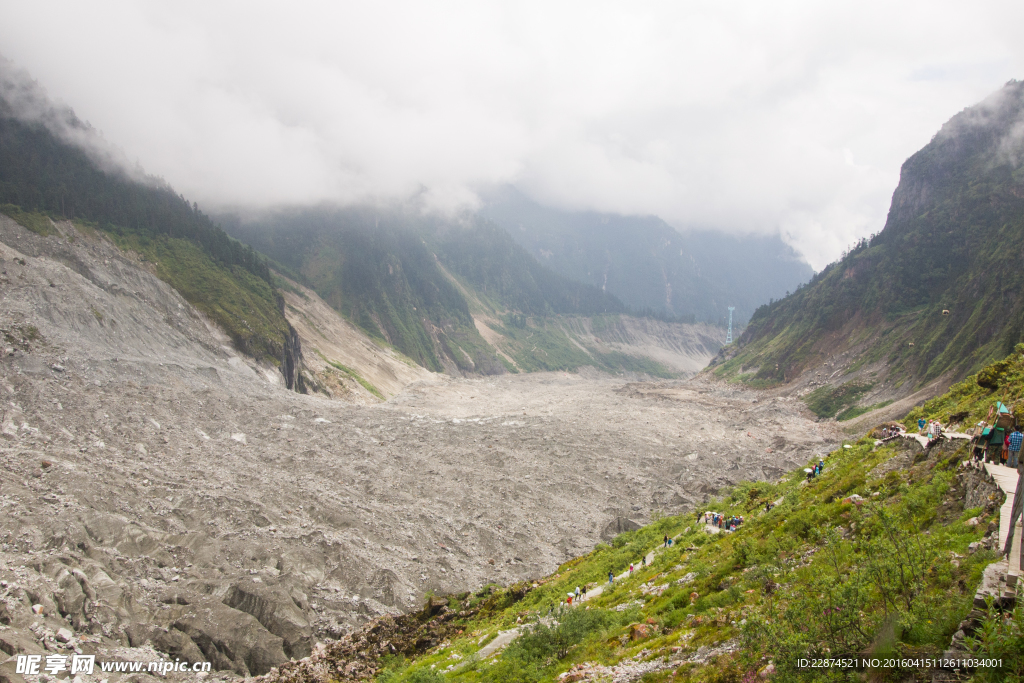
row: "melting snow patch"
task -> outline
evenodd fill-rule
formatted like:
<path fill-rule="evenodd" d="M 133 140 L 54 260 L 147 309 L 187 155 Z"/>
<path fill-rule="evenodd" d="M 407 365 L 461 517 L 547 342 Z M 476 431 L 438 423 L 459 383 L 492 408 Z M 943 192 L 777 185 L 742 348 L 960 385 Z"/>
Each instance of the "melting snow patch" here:
<path fill-rule="evenodd" d="M 246 435 L 243 433 L 235 433 L 231 435 L 231 439 L 242 444 L 246 444 L 247 443 L 246 439 Z"/>

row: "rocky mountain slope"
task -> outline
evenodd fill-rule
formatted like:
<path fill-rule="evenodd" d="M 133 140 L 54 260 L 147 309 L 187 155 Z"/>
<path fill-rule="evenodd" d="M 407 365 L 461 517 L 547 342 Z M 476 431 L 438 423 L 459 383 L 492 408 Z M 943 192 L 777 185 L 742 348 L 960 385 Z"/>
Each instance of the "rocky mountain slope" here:
<path fill-rule="evenodd" d="M 715 371 L 719 377 L 733 377 L 758 386 L 795 382 L 809 390 L 827 385 L 839 400 L 822 403 L 841 411 L 853 405 L 869 406 L 904 397 L 932 383 L 931 396 L 949 383 L 1008 353 L 1021 339 L 1024 328 L 1024 285 L 1019 245 L 1024 241 L 1024 135 L 1024 83 L 1013 81 L 981 103 L 953 116 L 924 148 L 904 163 L 885 227 L 817 275 L 810 284 L 790 296 L 758 310 L 736 345 L 722 352 Z"/>
<path fill-rule="evenodd" d="M 44 236 L 52 232 L 47 215 L 76 221 L 86 230 L 99 230 L 139 253 L 155 266 L 156 275 L 168 282 L 228 334 L 236 348 L 252 357 L 287 368 L 294 366 L 294 351 L 289 344 L 291 333 L 281 310 L 265 259 L 240 242 L 232 239 L 193 204 L 178 194 L 161 179 L 144 173 L 105 142 L 99 132 L 80 120 L 69 107 L 52 104 L 40 86 L 0 56 L 0 204 L 4 212 Z"/>
<path fill-rule="evenodd" d="M 307 390 L 349 402 L 365 404 L 378 402 L 395 396 L 411 383 L 431 378 L 434 374 L 389 347 L 381 345 L 359 328 L 341 316 L 313 291 L 297 283 L 284 279 L 285 287 L 282 292 L 285 304 L 285 316 L 296 331 L 303 352 L 300 370 Z"/>
<path fill-rule="evenodd" d="M 233 235 L 266 253 L 371 337 L 390 346 L 429 370 L 487 375 L 521 371 L 569 369 L 590 365 L 607 370 L 639 370 L 667 376 L 675 372 L 644 356 L 638 363 L 631 354 L 600 357 L 580 347 L 579 339 L 572 341 L 555 319 L 560 316 L 588 316 L 626 313 L 626 307 L 619 300 L 595 287 L 565 278 L 537 262 L 501 228 L 471 216 L 453 218 L 430 213 L 411 205 L 394 205 L 273 211 L 255 216 L 221 215 L 221 220 Z M 531 339 L 514 350 L 494 348 L 473 319 L 483 310 L 496 322 L 518 326 Z M 552 334 L 547 331 L 549 321 L 554 323 Z"/>
<path fill-rule="evenodd" d="M 467 223 L 400 207 L 357 207 L 345 209 L 311 209 L 273 212 L 252 220 L 224 216 L 233 231 L 278 260 L 275 266 L 313 289 L 382 348 L 390 348 L 426 369 L 457 374 L 499 374 L 506 371 L 572 369 L 588 364 L 607 370 L 637 370 L 667 376 L 678 372 L 643 354 L 590 352 L 563 332 L 542 330 L 516 350 L 517 361 L 509 363 L 479 334 L 462 291 L 467 288 L 500 306 L 503 312 L 524 316 L 524 326 L 543 329 L 551 316 L 622 313 L 622 302 L 594 287 L 566 279 L 537 262 L 498 227 L 473 221 Z M 384 395 L 357 379 L 361 369 L 334 367 L 316 355 L 305 358 L 323 377 L 307 388 L 295 331 L 288 323 L 283 290 L 300 291 L 272 274 L 265 257 L 227 234 L 213 220 L 159 179 L 131 166 L 69 108 L 52 104 L 37 83 L 0 59 L 0 205 L 8 216 L 44 236 L 51 234 L 50 219 L 72 219 L 85 231 L 99 231 L 152 264 L 156 273 L 229 335 L 232 345 L 246 355 L 281 369 L 286 385 L 301 392 L 349 383 L 352 394 Z M 692 350 L 698 356 L 718 348 Z"/>
<path fill-rule="evenodd" d="M 654 512 L 686 509 L 722 486 L 747 478 L 772 478 L 827 446 L 833 435 L 815 426 L 797 401 L 754 400 L 749 393 L 685 383 L 638 384 L 603 375 L 545 373 L 465 380 L 434 374 L 412 382 L 387 404 L 368 406 L 285 390 L 281 373 L 236 352 L 227 336 L 155 273 L 155 264 L 115 245 L 111 237 L 66 221 L 49 224 L 45 237 L 0 215 L 0 324 L 4 337 L 0 376 L 3 399 L 0 470 L 0 647 L 5 653 L 77 649 L 119 659 L 146 659 L 160 652 L 187 660 L 201 656 L 222 670 L 258 674 L 371 617 L 418 607 L 427 591 L 453 591 L 540 576 L 616 532 L 647 521 Z M 375 376 L 364 361 L 359 376 L 388 394 L 423 371 L 399 368 L 400 357 L 357 349 L 342 349 L 380 364 Z M 310 329 L 332 339 L 344 321 L 325 322 L 329 308 L 303 303 Z M 319 349 L 327 360 L 357 362 L 325 344 Z"/>

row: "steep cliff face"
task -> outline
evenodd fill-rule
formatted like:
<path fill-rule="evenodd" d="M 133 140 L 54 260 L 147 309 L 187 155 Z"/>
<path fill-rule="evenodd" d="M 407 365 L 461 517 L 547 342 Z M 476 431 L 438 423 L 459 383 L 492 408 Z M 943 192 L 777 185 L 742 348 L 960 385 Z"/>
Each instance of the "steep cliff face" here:
<path fill-rule="evenodd" d="M 281 371 L 284 377 L 286 388 L 302 393 L 306 393 L 304 378 L 301 372 L 303 359 L 302 354 L 301 341 L 297 331 L 289 323 L 288 332 L 285 338 L 281 363 Z"/>
<path fill-rule="evenodd" d="M 736 345 L 722 351 L 715 373 L 767 385 L 808 380 L 808 375 L 818 375 L 814 382 L 840 384 L 853 380 L 873 387 L 866 401 L 907 394 L 940 377 L 957 379 L 1010 352 L 1024 331 L 1024 275 L 1022 271 L 1024 228 L 1024 84 L 1013 81 L 985 101 L 954 116 L 929 143 L 904 163 L 884 229 L 826 268 L 805 287 L 785 299 L 758 310 Z"/>

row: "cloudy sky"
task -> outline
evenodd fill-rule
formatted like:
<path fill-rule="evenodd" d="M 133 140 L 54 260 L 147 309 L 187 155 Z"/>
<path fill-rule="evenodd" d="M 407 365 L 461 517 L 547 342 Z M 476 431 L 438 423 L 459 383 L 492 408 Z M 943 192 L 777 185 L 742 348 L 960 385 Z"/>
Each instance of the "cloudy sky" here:
<path fill-rule="evenodd" d="M 697 226 L 735 232 L 782 233 L 818 270 L 856 239 L 881 229 L 902 160 L 926 143 L 944 121 L 1013 78 L 1024 78 L 1024 2 L 713 1 L 703 2 L 360 2 L 60 2 L 0 0 L 0 53 L 31 73 L 53 98 L 71 106 L 131 158 L 209 208 L 420 196 L 441 209 L 473 204 L 477 188 L 511 182 L 542 203 L 564 208 L 658 215 L 677 227 Z"/>

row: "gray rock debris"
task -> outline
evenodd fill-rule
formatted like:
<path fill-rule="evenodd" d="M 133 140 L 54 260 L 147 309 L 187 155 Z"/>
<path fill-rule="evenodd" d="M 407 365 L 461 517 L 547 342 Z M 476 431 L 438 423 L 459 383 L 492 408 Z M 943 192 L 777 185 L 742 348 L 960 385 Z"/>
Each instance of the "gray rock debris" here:
<path fill-rule="evenodd" d="M 616 532 L 644 523 L 656 512 L 681 512 L 734 479 L 770 476 L 803 463 L 835 439 L 828 425 L 809 422 L 796 402 L 751 403 L 752 395 L 702 381 L 644 382 L 586 372 L 457 379 L 434 374 L 386 403 L 367 407 L 286 391 L 276 367 L 263 367 L 232 352 L 229 340 L 143 264 L 101 237 L 80 234 L 68 223 L 57 223 L 58 235 L 41 238 L 0 215 L 0 271 L 16 268 L 0 300 L 0 413 L 0 619 L 21 645 L 65 651 L 72 645 L 98 653 L 157 657 L 155 649 L 185 659 L 201 655 L 228 672 L 256 673 L 378 617 L 418 608 L 427 592 L 454 592 L 542 576 Z M 56 637 L 63 627 L 76 634 L 65 644 Z"/>

